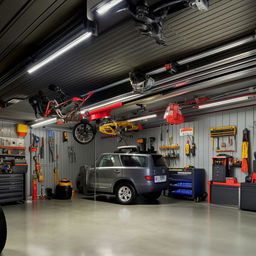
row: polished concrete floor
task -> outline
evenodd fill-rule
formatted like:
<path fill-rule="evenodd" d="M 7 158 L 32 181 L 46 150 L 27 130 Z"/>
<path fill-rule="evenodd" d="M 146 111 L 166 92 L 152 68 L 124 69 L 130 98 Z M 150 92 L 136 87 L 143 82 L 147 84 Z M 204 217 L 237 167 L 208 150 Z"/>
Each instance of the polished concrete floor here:
<path fill-rule="evenodd" d="M 113 200 L 100 196 L 96 202 L 90 199 L 78 198 L 71 201 L 39 201 L 35 204 L 30 202 L 23 205 L 10 205 L 4 207 L 8 225 L 8 240 L 4 251 L 2 255 L 7 256 L 89 256 L 121 256 L 158 255 L 163 256 L 167 255 L 177 256 L 240 255 L 252 256 L 256 254 L 256 213 L 241 211 L 234 208 L 215 206 L 209 206 L 205 203 L 196 203 L 188 201 L 183 201 L 162 197 L 158 202 L 150 203 L 140 200 L 135 205 L 125 206 L 115 204 Z"/>

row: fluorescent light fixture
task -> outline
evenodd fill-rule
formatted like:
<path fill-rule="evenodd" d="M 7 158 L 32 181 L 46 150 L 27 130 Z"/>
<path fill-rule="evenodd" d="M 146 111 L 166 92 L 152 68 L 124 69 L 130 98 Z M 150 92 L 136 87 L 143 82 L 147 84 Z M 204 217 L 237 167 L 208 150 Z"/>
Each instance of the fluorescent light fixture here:
<path fill-rule="evenodd" d="M 136 95 L 128 95 L 130 96 L 126 96 L 121 98 L 117 98 L 109 102 L 103 103 L 98 105 L 94 105 L 88 106 L 82 109 L 81 109 L 80 113 L 83 114 L 86 112 L 92 111 L 93 110 L 98 109 L 109 106 L 116 103 L 128 100 L 129 100 L 133 99 L 138 96 Z"/>
<path fill-rule="evenodd" d="M 56 118 L 47 119 L 40 119 L 36 121 L 40 121 L 33 124 L 29 126 L 32 128 L 37 128 L 51 124 L 55 123 L 57 122 L 57 118 L 55 117 Z M 41 121 L 39 120 L 43 120 Z"/>
<path fill-rule="evenodd" d="M 142 120 L 148 120 L 146 119 L 156 118 L 157 116 L 157 114 L 150 114 L 152 115 L 148 115 L 139 117 L 132 118 L 127 120 L 129 122 L 134 122 Z"/>
<path fill-rule="evenodd" d="M 12 104 L 16 104 L 22 101 L 23 100 L 19 99 L 14 98 L 9 100 L 8 99 L 7 103 Z"/>
<path fill-rule="evenodd" d="M 200 105 L 197 107 L 200 109 L 202 109 L 214 107 L 228 104 L 235 103 L 247 100 L 249 99 L 249 96 L 241 96 L 243 97 L 239 97 L 231 99 L 219 101 L 214 102 L 206 104 Z"/>
<path fill-rule="evenodd" d="M 107 2 L 99 7 L 96 11 L 99 15 L 102 15 L 106 13 L 115 6 L 122 2 L 124 0 L 111 0 Z"/>
<path fill-rule="evenodd" d="M 71 49 L 72 48 L 79 44 L 87 39 L 92 36 L 92 33 L 90 32 L 86 32 L 80 36 L 69 43 L 65 46 L 61 48 L 54 53 L 49 56 L 33 66 L 29 69 L 26 71 L 30 74 L 34 72 L 47 64 L 60 56 Z"/>

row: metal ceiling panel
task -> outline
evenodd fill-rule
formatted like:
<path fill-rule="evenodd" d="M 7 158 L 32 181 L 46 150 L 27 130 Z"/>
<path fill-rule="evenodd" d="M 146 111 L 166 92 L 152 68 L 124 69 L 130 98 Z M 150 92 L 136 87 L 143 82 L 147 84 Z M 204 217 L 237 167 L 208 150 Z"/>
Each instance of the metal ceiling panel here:
<path fill-rule="evenodd" d="M 18 1 L 16 7 L 13 0 L 12 2 L 6 0 L 1 2 L 0 9 L 0 23 L 4 27 L 0 32 L 0 71 L 4 73 L 11 64 L 15 63 L 25 57 L 30 55 L 40 42 L 53 30 L 59 28 L 62 24 L 79 10 L 83 0 L 73 0 L 71 1 L 63 0 L 25 1 Z M 14 6 L 15 8 L 10 8 Z"/>
<path fill-rule="evenodd" d="M 189 55 L 234 39 L 249 33 L 255 32 L 256 24 L 255 14 L 256 10 L 256 0 L 210 0 L 210 8 L 208 12 L 202 13 L 192 9 L 184 9 L 178 12 L 171 14 L 165 24 L 165 33 L 167 40 L 167 47 L 157 45 L 154 41 L 149 38 L 139 35 L 135 28 L 133 20 L 129 20 L 121 23 L 116 27 L 71 51 L 37 72 L 31 75 L 25 74 L 6 88 L 0 92 L 0 97 L 3 99 L 11 98 L 16 95 L 25 97 L 33 94 L 38 90 L 46 87 L 51 83 L 56 83 L 72 95 L 81 94 L 91 89 L 95 89 L 122 78 L 127 77 L 129 71 L 140 68 L 145 69 L 151 69 L 155 67 L 171 60 L 176 60 Z M 122 93 L 122 88 L 128 88 L 122 85 L 115 88 Z"/>

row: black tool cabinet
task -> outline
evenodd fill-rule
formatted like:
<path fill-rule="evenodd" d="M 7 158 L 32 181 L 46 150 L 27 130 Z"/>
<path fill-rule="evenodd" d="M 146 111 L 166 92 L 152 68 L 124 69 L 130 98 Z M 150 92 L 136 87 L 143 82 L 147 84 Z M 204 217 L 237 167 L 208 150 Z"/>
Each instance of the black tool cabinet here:
<path fill-rule="evenodd" d="M 0 204 L 14 202 L 20 201 L 24 201 L 25 199 L 25 174 L 0 174 Z"/>
<path fill-rule="evenodd" d="M 256 184 L 254 183 L 241 183 L 241 187 L 240 202 L 240 208 L 244 210 L 256 211 Z"/>
<path fill-rule="evenodd" d="M 191 199 L 196 201 L 200 201 L 205 199 L 206 195 L 205 188 L 205 170 L 203 169 L 170 169 L 168 173 L 169 187 L 169 195 L 180 198 L 187 199 Z"/>

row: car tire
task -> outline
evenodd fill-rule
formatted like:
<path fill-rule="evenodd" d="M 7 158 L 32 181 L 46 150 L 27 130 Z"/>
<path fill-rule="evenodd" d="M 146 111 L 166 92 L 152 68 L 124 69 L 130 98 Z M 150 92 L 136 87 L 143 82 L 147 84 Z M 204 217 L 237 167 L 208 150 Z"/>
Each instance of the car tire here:
<path fill-rule="evenodd" d="M 131 184 L 127 183 L 122 183 L 118 185 L 115 191 L 115 195 L 118 202 L 119 203 L 125 205 L 132 204 L 135 200 L 137 195 L 136 194 L 135 188 Z"/>
<path fill-rule="evenodd" d="M 5 245 L 7 237 L 7 228 L 5 216 L 3 211 L 1 207 L 0 208 L 0 253 L 1 253 Z"/>
<path fill-rule="evenodd" d="M 152 201 L 156 200 L 161 196 L 162 192 L 163 191 L 156 191 L 158 192 L 153 192 L 142 195 L 148 200 L 152 200 Z"/>

